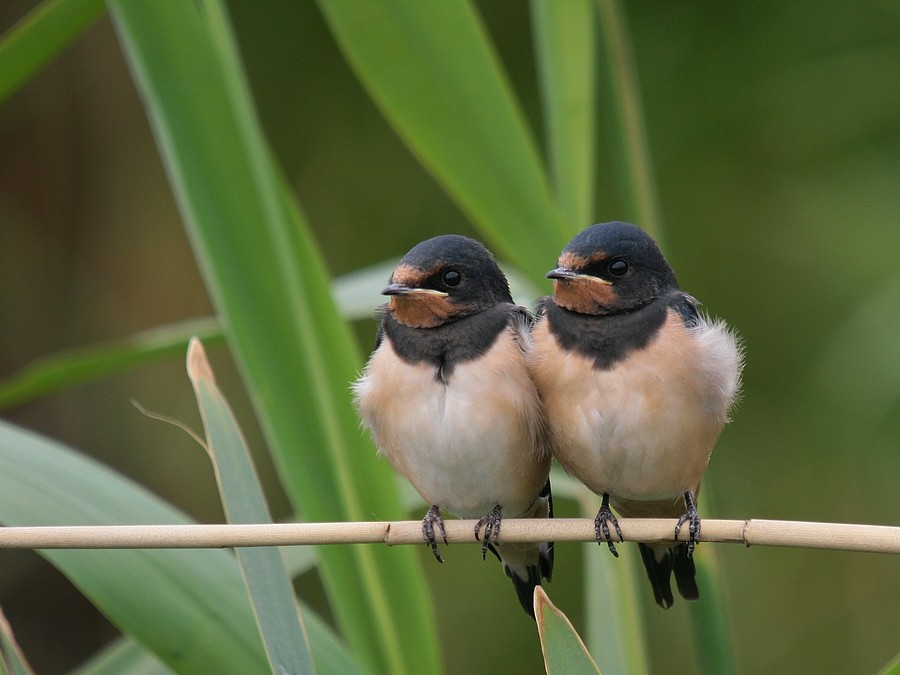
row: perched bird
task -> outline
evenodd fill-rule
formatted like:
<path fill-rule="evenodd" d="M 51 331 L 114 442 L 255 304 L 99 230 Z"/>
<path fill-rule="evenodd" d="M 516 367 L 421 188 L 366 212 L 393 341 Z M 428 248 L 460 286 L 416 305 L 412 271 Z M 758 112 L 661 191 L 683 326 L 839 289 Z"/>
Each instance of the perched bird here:
<path fill-rule="evenodd" d="M 695 299 L 680 290 L 674 274 L 655 242 L 637 226 L 620 222 L 593 225 L 572 239 L 547 277 L 554 280 L 554 295 L 542 300 L 527 360 L 548 418 L 553 453 L 566 470 L 603 498 L 594 526 L 598 544 L 605 539 L 612 553 L 618 556 L 609 529 L 611 525 L 621 541 L 621 531 L 609 504 L 623 517 L 676 517 L 675 538 L 686 523 L 691 537 L 685 543 L 638 544 L 657 604 L 666 609 L 674 603 L 670 583 L 673 571 L 680 594 L 690 601 L 698 598 L 692 550 L 700 535 L 700 519 L 694 502 L 713 447 L 725 423 L 739 389 L 742 355 L 736 336 L 722 322 L 712 322 L 698 312 Z"/>
<path fill-rule="evenodd" d="M 552 456 L 546 440 L 546 425 L 540 401 L 524 360 L 532 317 L 525 308 L 513 304 L 507 281 L 491 253 L 481 243 L 459 235 L 444 235 L 419 243 L 402 258 L 382 293 L 390 298 L 383 311 L 375 349 L 354 388 L 356 404 L 363 423 L 371 431 L 379 450 L 431 506 L 423 520 L 423 537 L 438 561 L 443 563 L 435 541 L 435 527 L 447 544 L 440 508 L 462 518 L 479 518 L 474 537 L 483 536 L 482 557 L 489 549 L 501 560 L 526 612 L 533 616 L 533 589 L 552 574 L 553 552 L 551 543 L 521 545 L 500 543 L 501 517 L 552 518 L 549 471 Z"/>

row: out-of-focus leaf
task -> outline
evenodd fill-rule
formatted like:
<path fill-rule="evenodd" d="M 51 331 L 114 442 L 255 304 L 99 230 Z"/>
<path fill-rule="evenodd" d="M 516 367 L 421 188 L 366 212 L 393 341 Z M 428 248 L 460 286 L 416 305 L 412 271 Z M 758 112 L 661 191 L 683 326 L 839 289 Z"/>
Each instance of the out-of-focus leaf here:
<path fill-rule="evenodd" d="M 30 666 L 16 641 L 10 625 L 1 609 L 0 612 L 0 673 L 14 675 L 34 675 L 33 671 Z"/>
<path fill-rule="evenodd" d="M 180 673 L 239 672 L 264 672 L 269 668 L 234 555 L 222 550 L 56 550 L 38 551 L 73 582 L 120 630 L 134 638 L 168 667 Z M 11 526 L 72 525 L 148 525 L 192 523 L 186 516 L 140 486 L 108 468 L 56 442 L 0 421 L 0 523 Z M 344 646 L 322 620 L 307 609 L 304 616 L 318 673 L 338 674 L 359 672 Z"/>
<path fill-rule="evenodd" d="M 170 675 L 175 672 L 157 659 L 153 654 L 145 649 L 131 638 L 124 636 L 113 641 L 97 653 L 90 659 L 72 671 L 70 675 Z"/>
<path fill-rule="evenodd" d="M 212 343 L 222 343 L 221 329 L 215 318 L 201 318 L 167 325 L 141 332 L 121 341 L 62 352 L 35 362 L 7 379 L 0 381 L 0 408 L 9 407 L 123 372 L 131 368 L 184 353 L 190 336 L 197 336 Z"/>
<path fill-rule="evenodd" d="M 561 610 L 554 606 L 541 586 L 536 586 L 534 596 L 534 606 L 537 626 L 543 652 L 546 671 L 549 675 L 596 675 L 600 672 L 596 664 L 569 620 Z"/>
<path fill-rule="evenodd" d="M 226 517 L 230 524 L 272 523 L 272 519 L 247 447 L 227 402 L 218 387 L 200 341 L 195 338 L 191 341 L 188 351 L 187 368 L 197 399 Z M 313 673 L 315 669 L 310 654 L 308 639 L 296 607 L 293 590 L 278 549 L 274 547 L 240 548 L 236 552 L 271 668 L 274 673 Z"/>
<path fill-rule="evenodd" d="M 900 675 L 900 653 L 898 653 L 892 661 L 885 666 L 883 670 L 879 671 L 879 675 Z"/>
<path fill-rule="evenodd" d="M 592 0 L 531 0 L 532 20 L 550 169 L 557 200 L 571 228 L 578 230 L 594 222 L 596 107 L 597 88 L 595 70 L 595 8 Z"/>
<path fill-rule="evenodd" d="M 260 672 L 268 667 L 235 559 L 223 550 L 45 550 L 40 553 L 72 581 L 116 626 L 133 636 L 175 670 L 184 673 L 233 672 Z M 181 513 L 131 481 L 57 443 L 0 421 L 0 523 L 13 526 L 62 525 L 181 524 L 190 522 Z"/>
<path fill-rule="evenodd" d="M 487 238 L 489 246 L 532 278 L 541 278 L 569 236 L 579 228 L 566 223 L 554 200 L 534 139 L 479 17 L 470 2 L 435 0 L 319 0 L 319 5 L 346 58 L 369 93 L 401 137 Z"/>
<path fill-rule="evenodd" d="M 105 11 L 105 0 L 44 0 L 0 38 L 0 104 L 27 82 L 59 53 L 68 46 L 93 24 Z"/>
<path fill-rule="evenodd" d="M 734 673 L 738 672 L 735 659 L 731 628 L 731 623 L 727 600 L 725 579 L 719 560 L 718 552 L 715 546 L 705 546 L 695 552 L 696 578 L 701 600 L 689 604 L 699 671 L 710 675 Z M 706 485 L 699 497 L 698 509 L 704 514 L 715 514 L 713 489 L 711 485 Z"/>
<path fill-rule="evenodd" d="M 607 68 L 612 85 L 612 101 L 616 113 L 617 131 L 615 137 L 617 141 L 616 159 L 620 169 L 621 184 L 628 198 L 629 218 L 644 229 L 662 246 L 663 230 L 645 125 L 631 39 L 624 10 L 619 0 L 597 0 L 600 13 L 600 35 L 604 53 L 602 61 Z"/>
<path fill-rule="evenodd" d="M 639 675 L 649 672 L 648 651 L 642 618 L 639 593 L 644 582 L 636 573 L 636 566 L 629 561 L 615 559 L 597 543 L 581 544 L 583 559 L 585 599 L 585 639 L 593 653 L 603 654 L 604 669 L 608 674 Z M 594 518 L 599 508 L 599 499 L 583 486 L 573 481 L 578 490 L 573 495 L 578 501 L 583 517 Z M 561 481 L 564 491 L 567 483 Z"/>
<path fill-rule="evenodd" d="M 361 359 L 350 332 L 332 302 L 325 266 L 306 224 L 275 169 L 258 125 L 221 4 L 204 2 L 202 18 L 194 2 L 149 3 L 130 0 L 110 0 L 111 11 L 139 87 L 204 277 L 257 413 L 285 489 L 301 517 L 313 520 L 395 519 L 402 514 L 392 473 L 359 429 L 347 385 L 357 377 Z M 322 547 L 318 552 L 321 576 L 340 627 L 360 663 L 372 670 L 390 672 L 432 672 L 439 667 L 435 621 L 427 588 L 412 550 L 381 547 Z"/>

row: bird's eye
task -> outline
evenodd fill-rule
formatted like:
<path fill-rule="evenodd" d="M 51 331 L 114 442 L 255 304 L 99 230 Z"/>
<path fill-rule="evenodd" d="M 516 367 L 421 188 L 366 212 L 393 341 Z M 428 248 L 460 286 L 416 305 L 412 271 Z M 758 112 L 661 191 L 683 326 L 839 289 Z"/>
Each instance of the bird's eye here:
<path fill-rule="evenodd" d="M 442 281 L 446 286 L 451 287 L 455 287 L 460 284 L 462 279 L 461 275 L 458 271 L 450 269 L 444 272 L 441 277 Z"/>
<path fill-rule="evenodd" d="M 609 273 L 614 277 L 623 277 L 629 272 L 629 266 L 626 261 L 619 259 L 620 260 L 615 260 L 610 263 L 607 268 Z"/>

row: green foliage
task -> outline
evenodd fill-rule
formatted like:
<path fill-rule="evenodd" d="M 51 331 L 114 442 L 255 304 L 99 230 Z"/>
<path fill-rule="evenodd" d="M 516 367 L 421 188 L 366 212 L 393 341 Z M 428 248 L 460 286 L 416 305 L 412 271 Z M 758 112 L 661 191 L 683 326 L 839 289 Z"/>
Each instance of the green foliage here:
<path fill-rule="evenodd" d="M 233 524 L 272 523 L 271 516 L 244 440 L 226 400 L 219 389 L 201 343 L 193 338 L 188 349 L 188 373 L 193 385 L 204 424 L 208 452 L 213 462 L 227 521 Z M 310 654 L 307 635 L 296 607 L 291 583 L 278 549 L 274 547 L 236 549 L 236 554 L 251 600 L 272 673 L 314 673 L 315 669 Z"/>
<path fill-rule="evenodd" d="M 724 515 L 894 522 L 898 438 L 896 271 L 898 43 L 890 3 L 767 2 L 750 12 L 740 5 L 631 3 L 627 19 L 619 2 L 534 0 L 530 5 L 399 0 L 304 3 L 230 2 L 241 58 L 222 5 L 209 1 L 110 1 L 115 28 L 152 124 L 172 187 L 162 187 L 156 152 L 149 158 L 131 80 L 118 81 L 109 22 L 101 22 L 46 75 L 38 74 L 101 15 L 100 1 L 46 0 L 0 39 L 0 168 L 2 365 L 19 374 L 0 381 L 0 404 L 10 416 L 121 463 L 152 482 L 181 472 L 163 460 L 166 442 L 132 430 L 114 405 L 141 386 L 155 390 L 161 366 L 106 379 L 182 351 L 191 327 L 175 323 L 119 341 L 145 326 L 208 313 L 208 306 L 179 302 L 198 282 L 178 271 L 170 192 L 174 193 L 221 328 L 266 437 L 250 444 L 268 448 L 292 510 L 309 519 L 388 519 L 408 513 L 396 483 L 356 425 L 346 388 L 363 363 L 355 339 L 332 304 L 328 270 L 357 270 L 400 255 L 419 240 L 447 230 L 475 234 L 499 252 L 530 299 L 545 289 L 543 277 L 564 241 L 589 221 L 631 218 L 662 239 L 685 287 L 744 334 L 750 356 L 744 400 L 713 458 L 703 496 L 717 489 Z M 744 671 L 877 669 L 896 651 L 897 565 L 880 557 L 703 546 L 698 553 L 702 600 L 664 613 L 652 606 L 631 545 L 616 562 L 595 546 L 559 546 L 553 591 L 607 673 L 663 670 Z M 443 635 L 447 670 L 537 668 L 536 643 L 499 571 L 456 548 L 442 567 L 407 549 L 286 551 L 300 593 L 340 629 L 340 640 L 311 609 L 302 612 L 319 672 L 440 669 L 435 622 Z M 44 553 L 130 638 L 85 666 L 85 672 L 185 672 L 218 665 L 264 671 L 267 662 L 233 556 L 222 552 L 57 551 Z M 5 425 L 0 440 L 0 521 L 12 523 L 107 522 L 186 522 L 186 517 L 116 475 L 48 441 Z M 390 262 L 332 288 L 345 317 L 369 317 Z M 597 500 L 561 477 L 554 483 L 559 513 L 594 516 Z M 21 368 L 34 357 L 94 341 L 108 345 L 70 352 Z M 181 374 L 159 396 L 175 398 L 185 383 Z M 104 385 L 53 395 L 102 378 Z M 279 489 L 270 478 L 266 493 L 277 503 Z M 305 217 L 287 183 L 302 196 Z"/>
<path fill-rule="evenodd" d="M 345 323 L 340 318 L 330 297 L 327 273 L 306 224 L 280 180 L 258 126 L 222 6 L 206 2 L 202 16 L 192 3 L 114 2 L 112 9 L 148 111 L 198 258 L 282 478 L 283 485 L 299 514 L 310 520 L 359 520 L 374 512 L 387 520 L 402 515 L 389 467 L 377 459 L 368 442 L 359 434 L 347 384 L 354 378 L 360 359 Z M 327 547 L 320 551 L 321 571 L 337 620 L 361 662 L 375 671 L 426 672 L 437 668 L 436 630 L 421 575 L 410 550 L 390 551 L 374 547 Z M 412 640 L 419 649 L 405 650 L 402 642 Z"/>
<path fill-rule="evenodd" d="M 593 673 L 599 675 L 599 669 L 567 617 L 549 599 L 542 587 L 537 587 L 535 591 L 535 611 L 537 627 L 544 656 L 546 672 L 550 675 L 560 674 L 577 675 Z"/>
<path fill-rule="evenodd" d="M 335 0 L 319 0 L 319 4 L 350 65 L 392 125 L 498 252 L 527 274 L 537 277 L 547 270 L 547 251 L 558 250 L 579 226 L 565 223 L 554 202 L 536 146 L 479 17 L 469 2 L 443 2 L 439 0 L 362 0 L 352 3 Z"/>
<path fill-rule="evenodd" d="M 45 0 L 24 19 L 6 33 L 0 40 L 0 104 L 4 101 L 17 89 L 33 77 L 56 56 L 104 14 L 105 4 L 103 0 Z"/>

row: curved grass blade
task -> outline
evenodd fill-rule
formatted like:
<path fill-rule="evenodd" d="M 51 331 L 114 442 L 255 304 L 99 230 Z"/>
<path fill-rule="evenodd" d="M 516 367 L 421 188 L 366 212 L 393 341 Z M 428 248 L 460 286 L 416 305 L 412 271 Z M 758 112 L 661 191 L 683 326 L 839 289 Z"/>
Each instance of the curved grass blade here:
<path fill-rule="evenodd" d="M 111 642 L 91 658 L 72 671 L 69 675 L 173 675 L 175 671 L 169 668 L 135 641 L 127 637 L 122 637 Z"/>
<path fill-rule="evenodd" d="M 232 672 L 258 672 L 268 667 L 234 558 L 222 550 L 151 551 L 123 550 L 50 550 L 39 552 L 74 583 L 121 631 L 132 635 L 172 668 L 183 673 Z M 91 525 L 189 523 L 181 513 L 137 485 L 100 464 L 57 443 L 0 421 L 0 522 L 7 525 Z"/>
<path fill-rule="evenodd" d="M 205 2 L 203 21 L 194 2 L 149 3 L 113 0 L 110 7 L 144 100 L 199 263 L 270 446 L 283 486 L 300 515 L 316 520 L 394 519 L 402 514 L 392 473 L 357 427 L 348 385 L 356 376 L 361 360 L 348 328 L 337 313 L 330 296 L 327 271 L 305 223 L 274 168 L 253 111 L 221 6 Z M 413 551 L 372 547 L 322 547 L 318 552 L 323 581 L 338 622 L 356 657 L 371 670 L 389 672 L 433 672 L 439 668 L 436 631 L 430 599 Z"/>
<path fill-rule="evenodd" d="M 264 672 L 269 668 L 235 558 L 223 550 L 97 550 L 53 550 L 37 551 L 72 581 L 115 625 L 170 668 L 180 673 L 239 672 Z M 0 420 L 0 524 L 15 526 L 65 525 L 190 524 L 189 518 L 142 487 L 101 464 L 58 443 Z M 360 670 L 331 629 L 308 608 L 303 612 L 318 673 L 356 673 Z"/>
<path fill-rule="evenodd" d="M 898 653 L 897 656 L 880 671 L 878 675 L 900 675 L 900 653 Z"/>
<path fill-rule="evenodd" d="M 166 325 L 141 332 L 121 341 L 61 352 L 35 362 L 4 380 L 0 381 L 0 409 L 12 406 L 121 373 L 136 367 L 184 353 L 191 336 L 196 335 L 212 344 L 219 344 L 223 342 L 221 327 L 215 318 L 201 318 Z"/>
<path fill-rule="evenodd" d="M 595 182 L 596 136 L 595 11 L 591 0 L 531 0 L 531 13 L 543 111 L 546 143 L 554 192 L 568 224 L 574 230 L 579 230 L 593 223 Z"/>
<path fill-rule="evenodd" d="M 210 458 L 213 463 L 227 522 L 236 524 L 271 523 L 272 519 L 245 442 L 228 405 L 217 385 L 201 343 L 195 337 L 188 348 L 187 367 L 203 420 Z M 302 618 L 297 611 L 292 586 L 277 547 L 239 548 L 236 552 L 271 668 L 273 673 L 315 673 Z"/>
<path fill-rule="evenodd" d="M 14 675 L 34 675 L 34 673 L 15 639 L 10 625 L 1 609 L 0 610 L 0 673 Z"/>
<path fill-rule="evenodd" d="M 543 588 L 537 585 L 534 592 L 534 607 L 537 627 L 543 652 L 546 672 L 550 675 L 599 675 L 600 671 L 581 639 L 564 613 L 552 604 Z"/>
<path fill-rule="evenodd" d="M 710 674 L 726 674 L 739 672 L 735 660 L 732 627 L 727 599 L 725 578 L 720 564 L 717 546 L 704 547 L 700 554 L 694 556 L 700 600 L 689 605 L 692 627 L 692 631 L 699 672 Z M 703 491 L 699 497 L 699 507 L 702 513 L 714 513 L 714 495 L 710 485 L 705 485 Z"/>
<path fill-rule="evenodd" d="M 633 51 L 624 10 L 618 0 L 597 0 L 600 13 L 600 29 L 604 51 L 604 59 L 612 84 L 612 102 L 615 108 L 618 131 L 615 135 L 620 145 L 617 155 L 621 169 L 620 173 L 629 203 L 630 218 L 644 229 L 662 246 L 663 229 L 642 108 Z"/>
<path fill-rule="evenodd" d="M 554 200 L 534 139 L 479 17 L 469 2 L 436 0 L 319 0 L 319 5 L 349 64 L 395 130 L 481 231 L 497 253 L 534 278 L 541 278 L 562 246 L 576 228 L 566 223 Z"/>
<path fill-rule="evenodd" d="M 609 673 L 625 673 L 637 675 L 649 673 L 648 652 L 643 626 L 638 592 L 641 581 L 636 574 L 635 566 L 627 561 L 614 560 L 595 544 L 582 544 L 584 576 L 586 640 L 594 654 L 603 654 L 604 669 Z M 593 518 L 599 509 L 596 496 L 567 476 L 565 477 L 575 485 L 574 498 L 578 501 L 583 517 Z M 565 489 L 566 481 L 559 481 Z"/>
<path fill-rule="evenodd" d="M 104 14 L 105 0 L 45 0 L 3 35 L 0 39 L 0 105 L 6 100 L 84 32 Z"/>

